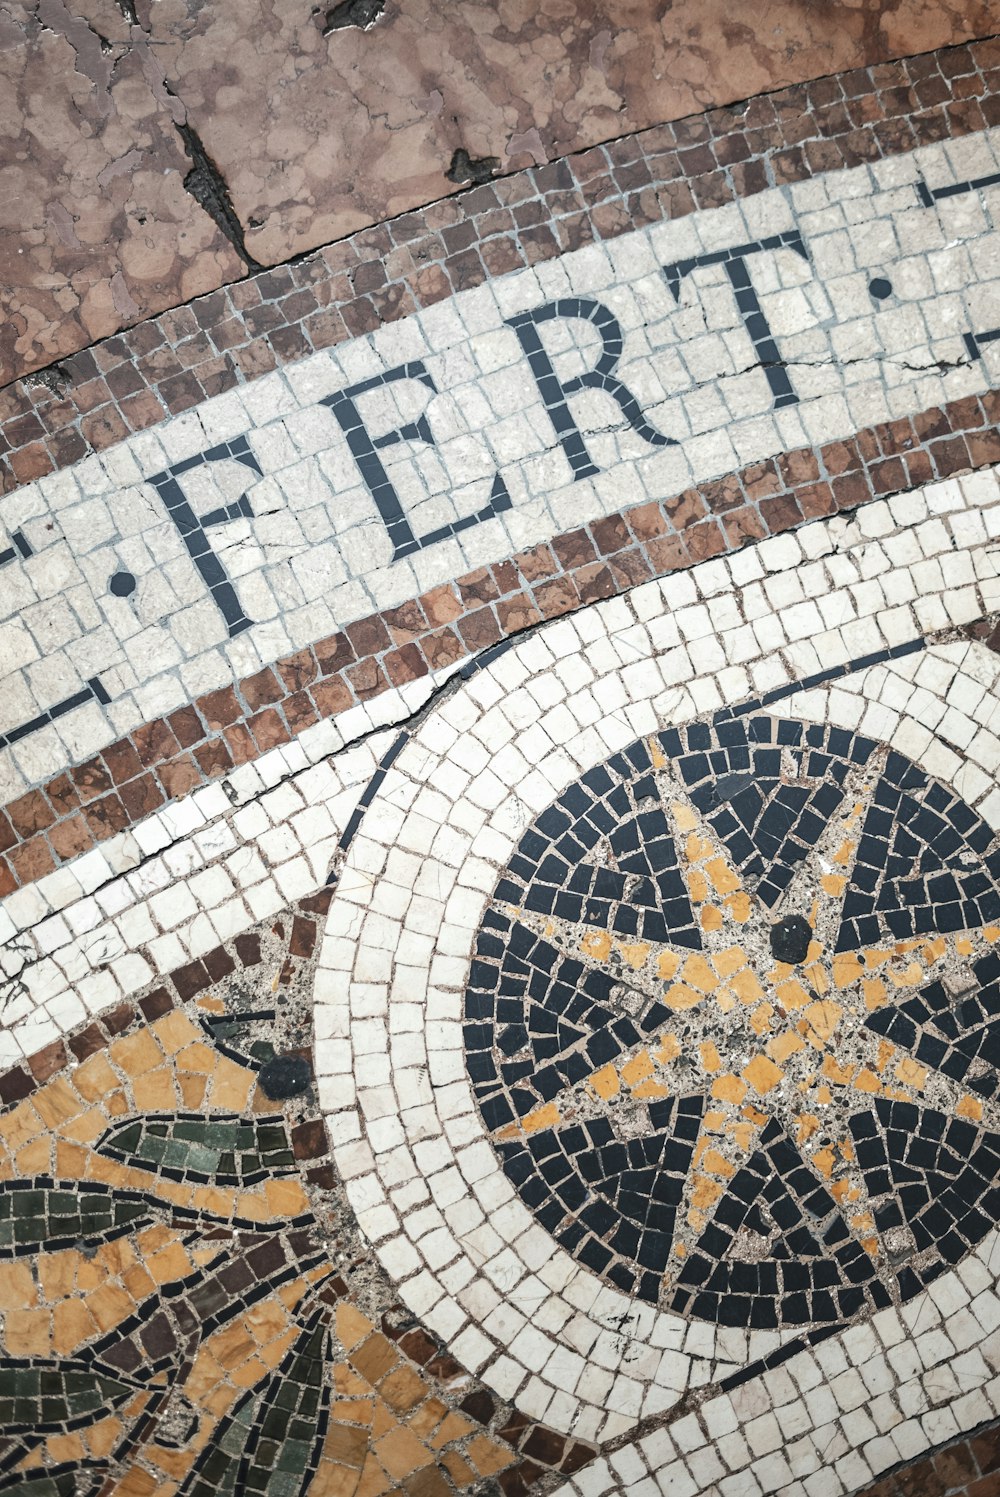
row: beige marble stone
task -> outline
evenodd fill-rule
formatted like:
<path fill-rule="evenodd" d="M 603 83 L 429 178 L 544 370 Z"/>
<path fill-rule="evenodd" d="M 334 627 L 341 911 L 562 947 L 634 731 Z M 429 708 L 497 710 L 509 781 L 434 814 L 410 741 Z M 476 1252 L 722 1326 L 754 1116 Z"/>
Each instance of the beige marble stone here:
<path fill-rule="evenodd" d="M 0 15 L 0 116 L 5 141 L 0 167 L 0 383 L 39 368 L 129 324 L 241 276 L 247 264 L 183 184 L 192 166 L 176 126 L 196 130 L 234 207 L 249 254 L 267 266 L 460 189 L 445 176 L 455 150 L 498 158 L 502 172 L 552 159 L 654 124 L 842 69 L 988 34 L 995 25 L 989 0 L 874 0 L 760 0 L 737 11 L 725 0 L 495 0 L 465 0 L 445 6 L 430 0 L 389 0 L 374 25 L 324 31 L 328 9 L 276 0 L 108 0 L 41 0 Z"/>
<path fill-rule="evenodd" d="M 168 94 L 147 45 L 135 46 L 122 13 L 112 0 L 89 0 L 73 10 L 61 0 L 42 0 L 31 12 L 6 10 L 0 20 L 0 109 L 4 145 L 0 157 L 0 366 L 4 383 L 19 372 L 42 365 L 175 302 L 199 294 L 241 273 L 241 260 L 183 187 L 190 164 L 172 121 L 184 111 Z"/>

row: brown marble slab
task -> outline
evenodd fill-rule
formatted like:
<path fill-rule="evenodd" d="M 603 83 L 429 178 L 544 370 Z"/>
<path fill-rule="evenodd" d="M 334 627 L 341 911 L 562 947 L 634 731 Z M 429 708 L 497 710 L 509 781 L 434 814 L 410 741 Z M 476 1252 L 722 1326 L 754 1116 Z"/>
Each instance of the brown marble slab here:
<path fill-rule="evenodd" d="M 4 144 L 0 153 L 0 365 L 5 383 L 18 372 L 46 364 L 114 330 L 242 274 L 243 264 L 220 232 L 184 189 L 183 180 L 191 165 L 173 123 L 184 111 L 169 96 L 145 38 L 137 45 L 115 0 L 41 0 L 34 6 L 5 8 L 0 14 L 0 109 Z"/>
<path fill-rule="evenodd" d="M 495 3 L 389 0 L 370 26 L 328 25 L 344 11 L 274 0 L 41 0 L 0 17 L 5 147 L 0 167 L 0 384 L 45 365 L 158 311 L 237 279 L 247 267 L 231 240 L 266 266 L 461 189 L 446 175 L 456 153 L 495 158 L 502 172 L 549 160 L 648 126 L 827 73 L 989 34 L 996 25 L 989 0 L 878 0 L 830 5 L 823 0 L 762 0 L 736 11 L 727 0 L 602 0 L 499 0 Z M 192 183 L 192 133 L 204 148 L 200 185 Z M 202 205 L 214 191 L 222 202 L 211 217 Z M 370 18 L 379 0 L 354 0 Z M 217 228 L 231 204 L 230 228 Z"/>
<path fill-rule="evenodd" d="M 195 0 L 160 0 L 152 16 L 172 86 L 182 93 L 230 188 L 253 255 L 272 264 L 454 190 L 444 175 L 457 148 L 474 158 L 495 157 L 502 171 L 543 163 L 605 140 L 778 87 L 888 57 L 928 50 L 997 26 L 990 4 L 906 0 L 861 5 L 758 0 L 735 8 L 728 0 L 599 0 L 521 0 L 441 6 L 440 0 L 391 0 L 370 30 L 337 29 L 324 39 L 316 15 L 274 0 L 203 7 Z"/>

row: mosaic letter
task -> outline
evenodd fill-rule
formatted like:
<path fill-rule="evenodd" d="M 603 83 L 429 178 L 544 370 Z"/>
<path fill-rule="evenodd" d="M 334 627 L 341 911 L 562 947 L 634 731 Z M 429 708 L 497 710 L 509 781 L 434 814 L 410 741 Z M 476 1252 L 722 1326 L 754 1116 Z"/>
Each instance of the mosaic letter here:
<path fill-rule="evenodd" d="M 722 264 L 734 290 L 740 314 L 766 376 L 774 398 L 773 403 L 775 409 L 797 403 L 799 398 L 791 386 L 784 361 L 781 357 L 751 280 L 747 264 L 748 256 L 767 250 L 791 249 L 808 261 L 808 256 L 801 235 L 793 229 L 761 240 L 693 257 L 664 267 L 664 274 L 675 299 L 679 301 L 681 280 L 697 267 Z"/>
<path fill-rule="evenodd" d="M 575 481 L 594 476 L 601 471 L 593 462 L 567 403 L 568 397 L 585 389 L 601 389 L 616 401 L 632 429 L 653 446 L 676 445 L 676 441 L 650 425 L 634 395 L 613 372 L 624 347 L 620 323 L 606 306 L 594 300 L 569 298 L 559 300 L 508 319 L 506 324 L 513 328 L 527 357 L 557 437 L 573 470 Z M 589 320 L 600 333 L 603 346 L 601 355 L 595 368 L 565 381 L 560 380 L 538 334 L 537 325 L 558 318 Z"/>
<path fill-rule="evenodd" d="M 226 622 L 230 638 L 252 627 L 252 621 L 247 618 L 231 581 L 221 561 L 213 550 L 206 532 L 209 527 L 240 518 L 253 518 L 253 511 L 246 493 L 233 504 L 222 506 L 201 517 L 197 516 L 177 480 L 181 475 L 205 463 L 234 459 L 262 476 L 262 470 L 250 450 L 245 437 L 239 437 L 175 464 L 149 480 L 161 495 L 190 555 Z"/>
<path fill-rule="evenodd" d="M 478 512 L 440 527 L 422 536 L 415 536 L 395 488 L 378 454 L 379 450 L 403 441 L 420 441 L 436 446 L 426 413 L 377 437 L 370 435 L 357 408 L 355 397 L 397 381 L 410 380 L 419 382 L 434 394 L 438 393 L 436 384 L 423 362 L 417 359 L 323 399 L 338 420 L 392 542 L 394 561 L 491 518 L 512 507 L 510 497 L 500 474 L 495 475 L 488 504 Z"/>

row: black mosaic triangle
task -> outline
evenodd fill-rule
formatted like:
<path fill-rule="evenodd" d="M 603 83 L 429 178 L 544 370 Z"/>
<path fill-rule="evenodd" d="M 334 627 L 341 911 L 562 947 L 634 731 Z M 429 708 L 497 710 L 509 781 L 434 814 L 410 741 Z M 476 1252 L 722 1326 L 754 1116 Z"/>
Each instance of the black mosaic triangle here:
<path fill-rule="evenodd" d="M 612 1281 L 641 1298 L 656 1304 L 671 1247 L 676 1216 L 706 1103 L 701 1096 L 691 1095 L 652 1103 L 649 1108 L 650 1130 L 628 1138 L 610 1117 L 549 1128 L 527 1139 L 497 1146 L 507 1173 L 537 1217 L 566 1249 L 595 1272 L 607 1271 Z"/>
<path fill-rule="evenodd" d="M 761 1136 L 761 1147 L 734 1177 L 680 1274 L 672 1305 L 725 1324 L 766 1328 L 776 1326 L 778 1313 L 785 1324 L 828 1323 L 856 1314 L 866 1300 L 866 1289 L 876 1276 L 866 1253 L 846 1228 L 829 1193 L 804 1162 L 777 1123 L 770 1121 Z"/>
<path fill-rule="evenodd" d="M 1000 854 L 994 849 L 994 832 L 959 797 L 892 752 L 866 815 L 843 908 L 843 918 L 836 942 L 837 951 L 858 949 L 883 940 L 976 928 L 1000 917 L 1000 897 L 995 884 L 1000 871 Z"/>
<path fill-rule="evenodd" d="M 479 939 L 466 994 L 465 1038 L 467 1061 L 489 1127 L 503 1126 L 515 1117 L 508 1104 L 492 1098 L 502 1088 L 507 1088 L 520 1116 L 612 1061 L 643 1040 L 663 1016 L 659 1003 L 636 992 L 633 1012 L 624 1012 L 614 992 L 622 985 L 612 972 L 562 954 L 554 944 L 500 911 L 492 911 Z M 484 958 L 497 938 L 504 941 L 499 969 Z"/>
<path fill-rule="evenodd" d="M 692 801 L 723 846 L 741 877 L 767 907 L 775 907 L 797 870 L 843 802 L 843 782 L 849 770 L 867 758 L 875 747 L 866 740 L 852 739 L 850 757 L 839 751 L 839 735 L 812 735 L 818 741 L 810 743 L 799 725 L 781 724 L 787 741 L 757 740 L 753 734 L 771 727 L 765 720 L 728 725 L 742 734 L 742 741 L 728 745 L 728 760 L 720 773 L 704 772 L 705 754 L 683 754 L 676 762 Z M 797 772 L 795 779 L 782 777 L 782 750 L 790 757 Z"/>
<path fill-rule="evenodd" d="M 890 1039 L 898 1047 L 962 1085 L 969 1091 L 984 1098 L 995 1097 L 1000 1089 L 1000 956 L 992 951 L 971 966 L 976 989 L 956 999 L 950 996 L 941 982 L 933 982 L 902 1003 L 877 1010 L 865 1021 L 869 1029 Z"/>
<path fill-rule="evenodd" d="M 643 1234 L 659 1234 L 663 1240 L 662 1260 L 644 1266 L 665 1268 L 676 1215 L 682 1196 L 684 1180 L 691 1164 L 695 1139 L 691 1128 L 680 1127 L 678 1099 L 670 1099 L 649 1107 L 651 1131 L 635 1138 L 615 1137 L 595 1145 L 580 1144 L 575 1153 L 577 1168 L 592 1189 L 611 1203 L 620 1215 Z M 685 1118 L 700 1117 L 702 1098 L 695 1098 L 699 1108 L 687 1107 Z M 627 1256 L 641 1257 L 636 1250 Z"/>
<path fill-rule="evenodd" d="M 497 898 L 530 911 L 606 930 L 625 940 L 672 941 L 700 950 L 701 939 L 681 873 L 674 840 L 653 776 L 648 774 L 631 783 L 606 776 L 590 790 L 577 784 L 537 824 L 549 827 L 549 836 L 534 828 L 524 835 L 495 894 Z M 620 771 L 635 770 L 624 759 Z"/>
<path fill-rule="evenodd" d="M 915 1260 L 924 1267 L 907 1267 L 899 1276 L 904 1297 L 909 1297 L 950 1264 L 957 1263 L 996 1221 L 1000 1203 L 1000 1190 L 994 1183 L 1000 1175 L 1000 1136 L 967 1119 L 946 1117 L 934 1109 L 876 1097 L 873 1112 L 852 1117 L 850 1127 L 868 1193 L 876 1203 L 875 1221 L 882 1234 L 903 1227 L 912 1235 L 917 1255 L 934 1255 Z"/>

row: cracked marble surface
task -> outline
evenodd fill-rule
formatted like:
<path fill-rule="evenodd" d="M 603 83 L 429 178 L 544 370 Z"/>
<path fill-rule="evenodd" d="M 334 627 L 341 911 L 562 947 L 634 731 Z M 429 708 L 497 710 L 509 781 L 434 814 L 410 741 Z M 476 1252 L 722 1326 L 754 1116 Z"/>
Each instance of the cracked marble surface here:
<path fill-rule="evenodd" d="M 173 123 L 184 111 L 169 95 L 144 38 L 139 44 L 113 0 L 69 7 L 60 0 L 42 0 L 29 12 L 0 11 L 0 65 L 4 144 L 0 181 L 3 221 L 0 225 L 0 366 L 5 380 L 18 371 L 37 367 L 179 300 L 189 298 L 241 273 L 242 262 L 213 223 L 184 190 L 184 177 L 192 166 Z"/>
<path fill-rule="evenodd" d="M 768 89 L 989 33 L 994 24 L 986 0 L 961 6 L 918 0 L 826 6 L 795 0 L 752 6 L 736 20 L 722 0 L 681 0 L 664 8 L 639 0 L 622 7 L 553 0 L 529 8 L 520 0 L 489 6 L 465 2 L 443 12 L 428 0 L 361 7 L 367 28 L 328 22 L 328 8 L 228 1 L 207 8 L 192 0 L 41 0 L 0 11 L 0 64 L 5 80 L 5 163 L 0 172 L 6 223 L 0 227 L 3 330 L 0 334 L 0 380 L 43 367 L 100 337 L 241 276 L 246 262 L 184 184 L 193 164 L 175 127 L 184 123 L 199 135 L 243 232 L 247 252 L 269 265 L 460 189 L 446 174 L 457 151 L 498 159 L 501 172 L 522 168 L 649 126 Z"/>

